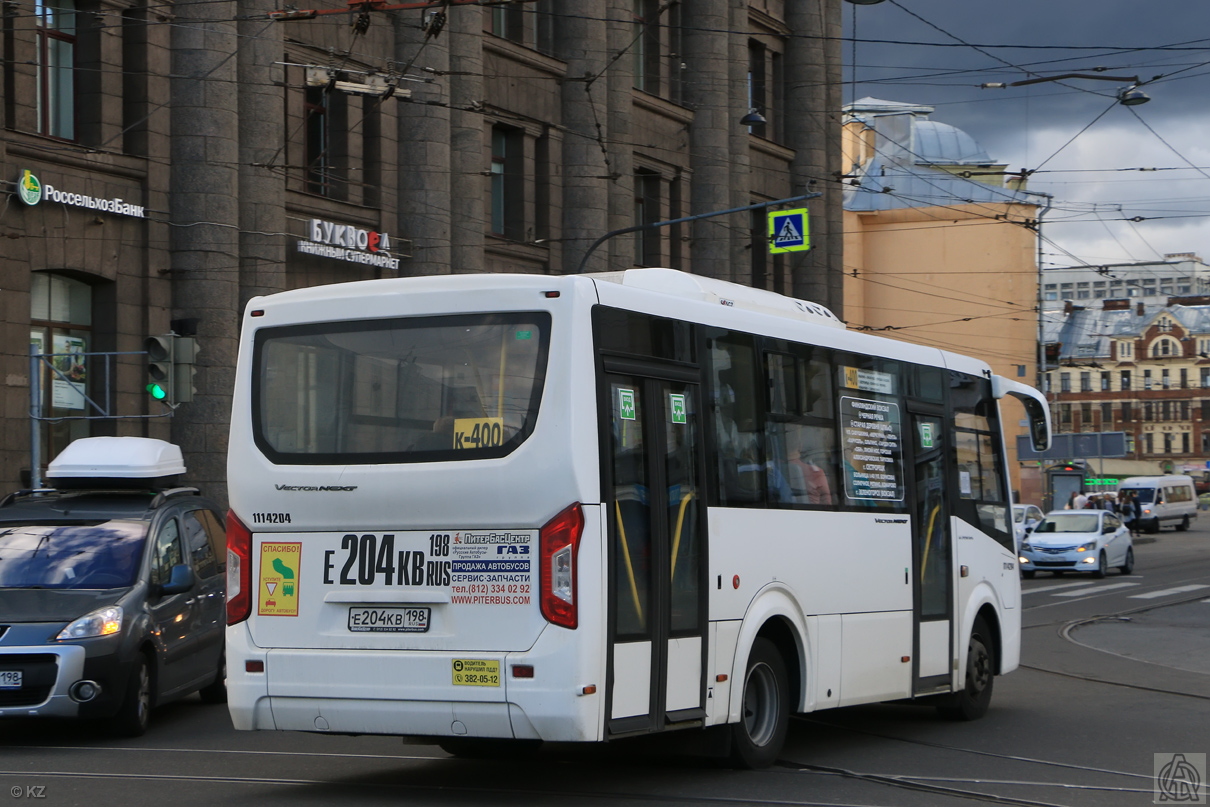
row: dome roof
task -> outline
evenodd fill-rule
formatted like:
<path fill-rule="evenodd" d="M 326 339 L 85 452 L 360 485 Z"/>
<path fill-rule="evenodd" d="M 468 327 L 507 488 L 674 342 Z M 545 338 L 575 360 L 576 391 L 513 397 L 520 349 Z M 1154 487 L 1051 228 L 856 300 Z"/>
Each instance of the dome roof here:
<path fill-rule="evenodd" d="M 919 164 L 987 165 L 993 162 L 987 152 L 967 133 L 951 125 L 924 119 L 916 119 L 914 123 L 915 146 L 914 150 Z"/>

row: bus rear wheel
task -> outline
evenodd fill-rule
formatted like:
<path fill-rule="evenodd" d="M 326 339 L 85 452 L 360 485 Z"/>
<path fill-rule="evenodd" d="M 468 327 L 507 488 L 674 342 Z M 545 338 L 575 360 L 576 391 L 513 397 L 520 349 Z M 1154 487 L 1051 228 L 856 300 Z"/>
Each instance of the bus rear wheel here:
<path fill-rule="evenodd" d="M 774 644 L 767 639 L 757 638 L 750 651 L 743 684 L 740 721 L 732 725 L 732 761 L 737 767 L 749 769 L 765 768 L 773 764 L 781 752 L 787 731 L 789 719 L 789 695 L 788 678 L 784 660 Z"/>
<path fill-rule="evenodd" d="M 948 719 L 958 721 L 971 721 L 981 718 L 988 710 L 992 695 L 996 667 L 990 630 L 983 618 L 979 616 L 974 623 L 968 645 L 965 684 L 962 690 L 950 696 L 949 702 L 937 707 L 940 714 Z"/>

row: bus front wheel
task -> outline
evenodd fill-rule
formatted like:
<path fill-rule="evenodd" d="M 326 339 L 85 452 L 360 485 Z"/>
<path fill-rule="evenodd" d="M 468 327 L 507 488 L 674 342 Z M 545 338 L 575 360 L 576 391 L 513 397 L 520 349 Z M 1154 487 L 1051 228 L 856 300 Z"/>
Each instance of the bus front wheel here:
<path fill-rule="evenodd" d="M 965 683 L 962 689 L 951 696 L 948 702 L 937 707 L 940 714 L 948 719 L 959 721 L 972 721 L 980 718 L 987 712 L 991 700 L 996 666 L 991 633 L 983 618 L 979 617 L 975 621 L 968 645 Z"/>
<path fill-rule="evenodd" d="M 744 677 L 740 721 L 732 725 L 732 761 L 738 767 L 749 769 L 765 768 L 773 764 L 782 750 L 789 722 L 789 695 L 788 678 L 784 660 L 775 645 L 766 638 L 757 638 L 751 649 Z"/>

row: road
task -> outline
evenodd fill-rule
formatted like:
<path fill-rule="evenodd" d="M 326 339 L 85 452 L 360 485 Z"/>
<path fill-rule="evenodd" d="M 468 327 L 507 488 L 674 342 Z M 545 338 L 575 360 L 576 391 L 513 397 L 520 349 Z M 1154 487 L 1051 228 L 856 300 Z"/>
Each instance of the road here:
<path fill-rule="evenodd" d="M 224 710 L 192 698 L 156 711 L 150 733 L 135 741 L 115 741 L 88 727 L 65 724 L 0 723 L 0 799 L 60 805 L 321 805 L 635 805 L 893 805 L 929 807 L 983 803 L 1107 807 L 1152 804 L 1156 755 L 1182 754 L 1191 762 L 1210 748 L 1210 518 L 1187 533 L 1162 532 L 1157 541 L 1136 545 L 1136 573 L 1099 580 L 1047 575 L 1025 582 L 1022 669 L 996 680 L 992 709 L 981 722 L 947 723 L 926 707 L 888 703 L 795 717 L 781 762 L 768 771 L 736 771 L 699 757 L 656 752 L 649 743 L 545 749 L 534 757 L 506 760 L 467 760 L 450 757 L 436 747 L 403 745 L 395 738 L 234 732 Z"/>

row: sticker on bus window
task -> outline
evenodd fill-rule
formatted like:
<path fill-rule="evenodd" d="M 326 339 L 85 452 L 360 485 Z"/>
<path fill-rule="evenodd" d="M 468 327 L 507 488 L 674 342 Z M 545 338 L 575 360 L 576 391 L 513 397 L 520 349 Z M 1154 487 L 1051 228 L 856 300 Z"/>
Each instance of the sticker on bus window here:
<path fill-rule="evenodd" d="M 842 367 L 844 387 L 889 395 L 895 394 L 894 383 L 894 374 L 845 366 Z"/>
<path fill-rule="evenodd" d="M 258 587 L 258 616 L 298 616 L 298 587 L 302 544 L 298 542 L 267 542 L 261 544 L 260 561 L 260 577 Z"/>
<path fill-rule="evenodd" d="M 670 419 L 673 424 L 687 424 L 686 396 L 682 394 L 669 394 L 670 408 Z"/>
<path fill-rule="evenodd" d="M 503 417 L 490 417 L 488 418 L 459 418 L 454 420 L 454 432 L 453 445 L 455 449 L 468 449 L 498 447 L 503 444 Z"/>
<path fill-rule="evenodd" d="M 934 424 L 927 422 L 920 422 L 919 426 L 922 449 L 930 449 L 934 448 L 935 437 L 934 436 Z"/>
<path fill-rule="evenodd" d="M 619 403 L 619 417 L 623 420 L 628 420 L 632 421 L 636 420 L 636 408 L 635 391 L 630 389 L 622 389 L 618 389 Z"/>

